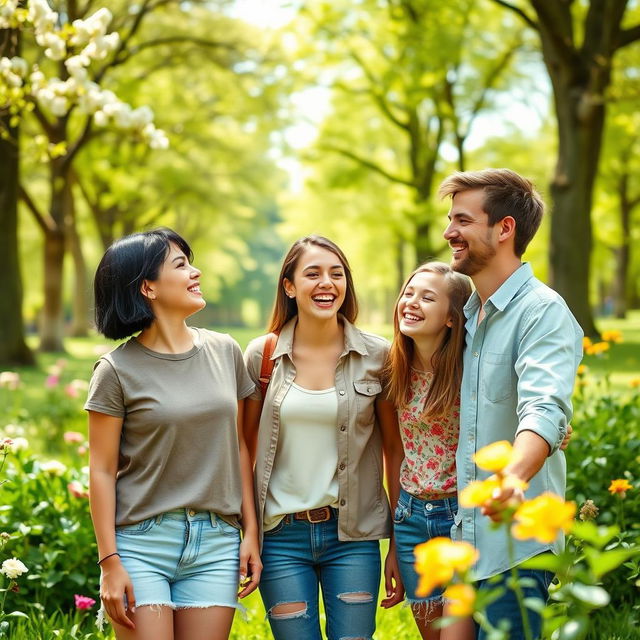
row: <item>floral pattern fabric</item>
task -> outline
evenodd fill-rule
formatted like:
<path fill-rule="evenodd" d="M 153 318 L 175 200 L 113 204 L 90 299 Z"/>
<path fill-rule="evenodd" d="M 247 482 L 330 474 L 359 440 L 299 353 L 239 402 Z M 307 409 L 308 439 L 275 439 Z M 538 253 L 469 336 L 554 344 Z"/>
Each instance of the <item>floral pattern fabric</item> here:
<path fill-rule="evenodd" d="M 433 419 L 425 420 L 423 414 L 424 404 L 432 379 L 432 373 L 427 373 L 412 369 L 411 373 L 410 390 L 407 401 L 398 408 L 398 417 L 405 456 L 400 473 L 400 482 L 403 489 L 414 496 L 423 499 L 434 499 L 448 493 L 455 494 L 457 487 L 455 459 L 459 435 L 460 404 L 458 399 L 449 414 Z"/>

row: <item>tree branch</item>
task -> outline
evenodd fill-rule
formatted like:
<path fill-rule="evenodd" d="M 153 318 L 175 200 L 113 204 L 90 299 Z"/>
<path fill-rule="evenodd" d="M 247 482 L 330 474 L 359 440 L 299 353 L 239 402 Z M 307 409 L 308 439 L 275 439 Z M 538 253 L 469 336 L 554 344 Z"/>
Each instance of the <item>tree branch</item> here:
<path fill-rule="evenodd" d="M 41 213 L 35 203 L 26 190 L 22 183 L 19 186 L 19 197 L 25 204 L 34 216 L 37 223 L 45 234 L 51 232 L 55 232 L 57 229 L 57 225 L 53 218 L 50 215 Z"/>
<path fill-rule="evenodd" d="M 640 40 L 640 24 L 639 24 L 627 29 L 620 30 L 618 36 L 617 40 L 614 44 L 615 50 L 622 48 L 639 40 Z"/>
<path fill-rule="evenodd" d="M 347 149 L 331 145 L 323 145 L 319 148 L 329 151 L 337 153 L 344 156 L 361 165 L 381 175 L 392 182 L 415 188 L 415 184 L 411 181 L 392 174 L 373 162 L 367 159 L 361 157 L 355 153 Z"/>
<path fill-rule="evenodd" d="M 493 2 L 506 8 L 517 14 L 528 26 L 537 31 L 539 31 L 539 27 L 538 23 L 527 14 L 520 8 L 504 0 L 493 0 Z"/>

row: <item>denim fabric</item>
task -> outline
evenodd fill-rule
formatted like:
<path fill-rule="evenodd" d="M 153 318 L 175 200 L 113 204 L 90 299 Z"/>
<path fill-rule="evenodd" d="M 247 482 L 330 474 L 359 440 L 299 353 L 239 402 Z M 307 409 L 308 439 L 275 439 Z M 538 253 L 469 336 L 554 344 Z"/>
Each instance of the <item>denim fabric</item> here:
<path fill-rule="evenodd" d="M 416 590 L 418 583 L 418 576 L 414 566 L 415 562 L 414 549 L 416 545 L 423 543 L 435 537 L 449 537 L 455 514 L 457 510 L 457 501 L 455 497 L 429 501 L 418 498 L 401 489 L 399 498 L 393 519 L 396 550 L 401 577 L 404 584 L 406 597 L 409 602 L 415 602 L 441 600 L 443 589 L 437 588 L 425 597 L 416 596 Z"/>
<path fill-rule="evenodd" d="M 132 580 L 137 606 L 160 605 L 178 608 L 219 606 L 243 608 L 237 604 L 240 532 L 213 513 L 182 509 L 158 515 L 135 524 L 116 527 L 116 545 L 123 565 Z"/>
<path fill-rule="evenodd" d="M 511 576 L 511 572 L 507 571 L 489 580 L 481 580 L 476 584 L 477 590 L 490 590 L 502 585 L 506 590 L 502 596 L 487 607 L 486 614 L 490 623 L 494 628 L 502 620 L 508 620 L 510 627 L 509 640 L 524 640 L 525 637 L 517 599 L 514 591 L 503 584 Z M 526 578 L 534 583 L 530 586 L 523 586 L 523 592 L 524 598 L 536 598 L 547 602 L 549 586 L 553 578 L 553 573 L 541 570 L 525 569 L 518 569 L 518 578 Z M 530 628 L 534 639 L 540 638 L 542 627 L 542 620 L 539 614 L 527 607 L 526 611 Z M 485 640 L 489 637 L 488 633 L 476 624 L 476 640 Z"/>
<path fill-rule="evenodd" d="M 326 617 L 326 634 L 328 640 L 352 638 L 371 639 L 374 632 L 381 567 L 378 541 L 338 541 L 337 518 L 335 514 L 329 521 L 314 524 L 287 516 L 273 529 L 265 533 L 262 559 L 264 567 L 260 584 L 260 591 L 275 640 L 322 640 L 319 615 L 319 586 L 321 587 Z M 277 615 L 272 608 L 285 603 L 304 603 L 304 609 L 296 613 Z"/>

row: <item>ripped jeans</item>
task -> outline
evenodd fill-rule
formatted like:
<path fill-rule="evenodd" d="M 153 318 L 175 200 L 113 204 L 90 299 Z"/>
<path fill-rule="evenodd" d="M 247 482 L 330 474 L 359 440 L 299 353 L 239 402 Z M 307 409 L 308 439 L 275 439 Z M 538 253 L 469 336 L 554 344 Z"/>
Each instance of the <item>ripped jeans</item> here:
<path fill-rule="evenodd" d="M 342 542 L 338 540 L 336 515 L 329 520 L 317 524 L 287 516 L 272 530 L 265 533 L 262 556 L 263 570 L 260 585 L 260 591 L 275 640 L 322 640 L 319 613 L 319 587 L 321 587 L 326 617 L 326 634 L 328 640 L 371 639 L 374 632 L 381 567 L 378 541 L 354 541 Z"/>

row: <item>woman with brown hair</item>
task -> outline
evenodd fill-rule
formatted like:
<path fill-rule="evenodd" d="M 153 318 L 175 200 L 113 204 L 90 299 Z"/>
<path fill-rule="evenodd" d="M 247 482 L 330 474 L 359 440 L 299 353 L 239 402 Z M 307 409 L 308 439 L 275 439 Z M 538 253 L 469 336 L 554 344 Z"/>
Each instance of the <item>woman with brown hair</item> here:
<path fill-rule="evenodd" d="M 393 405 L 383 398 L 381 375 L 388 351 L 388 343 L 380 337 L 360 331 L 353 324 L 359 311 L 347 257 L 333 242 L 321 236 L 309 236 L 294 242 L 282 265 L 269 332 L 277 334 L 277 343 L 270 357 L 274 367 L 265 394 L 260 388 L 245 402 L 245 436 L 255 464 L 255 485 L 259 528 L 263 535 L 261 593 L 275 640 L 321 640 L 318 588 L 322 589 L 328 639 L 373 637 L 380 576 L 379 539 L 391 536 L 389 503 L 383 487 L 383 451 L 391 504 L 397 501 L 399 470 L 403 454 Z M 393 547 L 385 562 L 386 597 L 381 606 L 391 607 L 403 598 Z M 252 340 L 244 355 L 249 374 L 257 385 L 260 381 L 268 335 Z"/>

